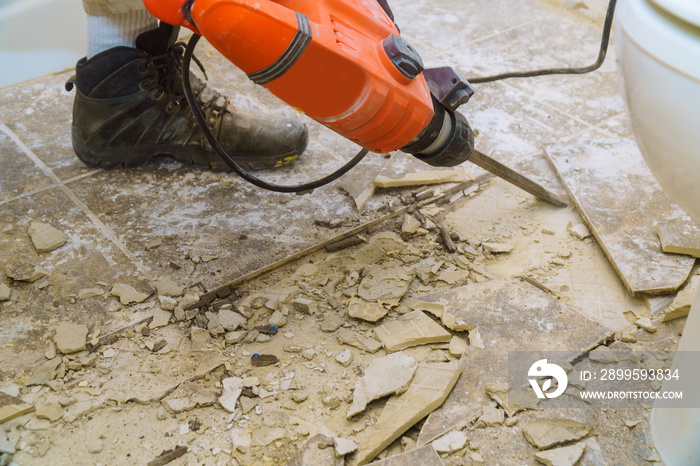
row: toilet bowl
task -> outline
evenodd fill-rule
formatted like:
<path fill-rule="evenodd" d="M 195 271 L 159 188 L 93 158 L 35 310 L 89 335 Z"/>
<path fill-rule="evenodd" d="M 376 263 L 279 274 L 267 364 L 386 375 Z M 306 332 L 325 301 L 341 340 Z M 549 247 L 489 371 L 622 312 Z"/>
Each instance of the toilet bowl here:
<path fill-rule="evenodd" d="M 622 77 L 625 101 L 636 140 L 649 167 L 668 194 L 700 224 L 700 2 L 692 0 L 620 0 L 617 8 L 615 37 L 618 65 Z M 670 466 L 700 464 L 700 409 L 687 407 L 688 403 L 674 402 L 663 407 L 655 402 L 651 417 L 651 428 L 655 443 L 663 461 Z M 700 351 L 700 293 L 697 294 L 690 312 L 678 350 L 683 351 Z M 696 377 L 664 382 L 662 391 L 688 391 L 700 383 Z M 680 365 L 676 357 L 672 371 Z"/>

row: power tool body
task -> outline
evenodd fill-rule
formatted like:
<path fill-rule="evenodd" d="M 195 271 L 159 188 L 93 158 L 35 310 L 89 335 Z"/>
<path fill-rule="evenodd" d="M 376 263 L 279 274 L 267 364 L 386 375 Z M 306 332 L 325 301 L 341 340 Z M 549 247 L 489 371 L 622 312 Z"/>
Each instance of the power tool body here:
<path fill-rule="evenodd" d="M 415 155 L 431 165 L 452 166 L 467 160 L 473 148 L 473 135 L 465 118 L 453 111 L 474 93 L 467 81 L 451 68 L 424 69 L 419 53 L 402 38 L 385 1 L 365 0 L 143 0 L 151 14 L 168 23 L 186 26 L 204 37 L 223 55 L 247 74 L 255 82 L 317 121 L 369 150 L 380 153 L 401 150 Z"/>

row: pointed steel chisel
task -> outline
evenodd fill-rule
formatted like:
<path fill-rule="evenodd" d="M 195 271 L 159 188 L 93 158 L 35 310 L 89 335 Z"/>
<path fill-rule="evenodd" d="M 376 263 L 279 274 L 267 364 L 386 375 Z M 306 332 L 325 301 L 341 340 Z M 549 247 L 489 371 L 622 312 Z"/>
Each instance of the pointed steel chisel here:
<path fill-rule="evenodd" d="M 558 207 L 566 207 L 567 203 L 548 190 L 523 175 L 520 174 L 484 154 L 475 148 L 467 160 L 482 168 L 542 200 Z"/>

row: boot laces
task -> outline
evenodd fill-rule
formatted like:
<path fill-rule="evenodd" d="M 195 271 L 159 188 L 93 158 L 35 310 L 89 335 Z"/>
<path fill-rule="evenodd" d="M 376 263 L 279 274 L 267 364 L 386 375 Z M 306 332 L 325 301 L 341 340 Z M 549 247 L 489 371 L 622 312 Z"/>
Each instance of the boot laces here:
<path fill-rule="evenodd" d="M 169 94 L 179 106 L 185 100 L 185 96 L 182 86 L 182 66 L 183 56 L 187 45 L 183 42 L 176 42 L 170 46 L 164 54 L 150 57 L 148 61 L 158 73 L 157 85 L 160 91 Z M 193 90 L 198 102 L 203 109 L 209 108 L 221 99 L 225 102 L 228 101 L 221 94 L 212 90 L 198 79 L 196 77 L 192 79 Z M 192 58 L 202 72 L 206 80 L 208 80 L 207 73 L 199 59 L 194 56 Z M 218 113 L 214 118 L 217 120 L 223 115 L 223 112 Z"/>

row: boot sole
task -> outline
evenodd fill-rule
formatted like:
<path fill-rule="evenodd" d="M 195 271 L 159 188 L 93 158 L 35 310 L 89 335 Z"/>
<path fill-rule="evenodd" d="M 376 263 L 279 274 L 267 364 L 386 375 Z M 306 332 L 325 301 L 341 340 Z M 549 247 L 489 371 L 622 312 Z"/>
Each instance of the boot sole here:
<path fill-rule="evenodd" d="M 191 147 L 179 146 L 175 148 L 170 148 L 159 145 L 142 146 L 123 149 L 109 149 L 93 147 L 73 134 L 72 139 L 73 148 L 77 156 L 82 162 L 91 167 L 106 169 L 124 168 L 136 168 L 150 163 L 153 158 L 160 156 L 170 156 L 183 165 L 194 165 L 211 171 L 224 172 L 232 170 L 223 160 L 210 161 L 211 157 L 204 154 L 201 150 Z M 308 127 L 305 127 L 299 146 L 294 150 L 287 153 L 268 156 L 257 156 L 242 154 L 234 156 L 237 163 L 246 171 L 256 171 L 280 167 L 294 161 L 306 149 L 308 142 Z"/>

